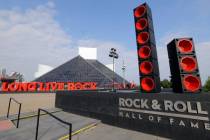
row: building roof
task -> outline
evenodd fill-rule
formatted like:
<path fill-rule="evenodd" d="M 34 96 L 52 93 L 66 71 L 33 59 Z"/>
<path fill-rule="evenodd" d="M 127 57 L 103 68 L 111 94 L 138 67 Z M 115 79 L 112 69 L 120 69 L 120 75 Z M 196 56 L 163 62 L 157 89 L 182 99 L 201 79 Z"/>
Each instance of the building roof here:
<path fill-rule="evenodd" d="M 80 56 L 78 56 L 74 58 L 61 65 L 49 72 L 45 74 L 40 77 L 35 79 L 34 81 L 43 82 L 96 82 L 98 87 L 103 87 L 106 85 L 111 85 L 112 83 L 113 71 L 108 68 L 97 60 L 89 60 L 85 59 Z M 115 83 L 123 83 L 123 78 L 117 74 L 115 73 L 114 74 L 115 79 Z M 125 82 L 126 84 L 129 83 L 126 79 Z"/>

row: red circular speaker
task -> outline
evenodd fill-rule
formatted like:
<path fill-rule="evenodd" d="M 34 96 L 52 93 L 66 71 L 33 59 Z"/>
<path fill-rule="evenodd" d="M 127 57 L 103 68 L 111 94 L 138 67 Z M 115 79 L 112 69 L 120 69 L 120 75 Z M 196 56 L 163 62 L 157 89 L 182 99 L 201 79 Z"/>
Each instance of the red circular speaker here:
<path fill-rule="evenodd" d="M 138 52 L 139 57 L 145 59 L 149 57 L 150 57 L 151 53 L 151 50 L 149 46 L 144 46 L 140 48 Z"/>
<path fill-rule="evenodd" d="M 181 53 L 189 53 L 193 51 L 193 45 L 191 40 L 183 39 L 179 41 L 178 44 L 178 48 Z"/>
<path fill-rule="evenodd" d="M 148 61 L 145 61 L 140 64 L 140 68 L 139 68 L 141 73 L 145 74 L 149 74 L 153 71 L 153 67 L 152 63 Z"/>
<path fill-rule="evenodd" d="M 142 32 L 138 34 L 137 39 L 138 43 L 142 44 L 146 43 L 149 39 L 149 33 L 147 32 Z"/>
<path fill-rule="evenodd" d="M 187 56 L 185 58 L 184 56 L 181 60 L 180 64 L 183 70 L 189 72 L 190 72 L 194 71 L 197 67 L 197 63 L 195 59 L 195 58 Z"/>
<path fill-rule="evenodd" d="M 141 86 L 143 90 L 148 91 L 148 92 L 154 89 L 155 87 L 154 80 L 152 78 L 146 77 L 144 78 L 142 78 L 141 82 Z"/>
<path fill-rule="evenodd" d="M 145 29 L 148 25 L 148 23 L 146 19 L 147 18 L 143 18 L 139 19 L 136 23 L 136 28 L 137 30 L 141 30 Z"/>
<path fill-rule="evenodd" d="M 141 5 L 143 6 L 141 6 L 137 8 L 136 9 L 134 13 L 134 16 L 138 18 L 143 16 L 145 14 L 146 10 L 145 6 Z"/>
<path fill-rule="evenodd" d="M 185 87 L 188 91 L 193 92 L 197 91 L 200 87 L 201 84 L 199 78 L 195 76 L 191 75 L 187 75 L 189 76 L 185 76 L 184 79 L 183 83 Z"/>

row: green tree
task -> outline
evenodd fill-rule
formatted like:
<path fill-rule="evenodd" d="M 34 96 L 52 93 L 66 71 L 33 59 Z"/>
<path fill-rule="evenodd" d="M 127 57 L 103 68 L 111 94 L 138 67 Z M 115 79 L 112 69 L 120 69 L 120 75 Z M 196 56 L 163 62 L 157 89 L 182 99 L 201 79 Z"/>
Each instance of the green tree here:
<path fill-rule="evenodd" d="M 168 79 L 164 79 L 164 80 L 160 82 L 161 87 L 164 88 L 171 88 L 171 83 Z"/>
<path fill-rule="evenodd" d="M 209 76 L 203 88 L 204 91 L 206 92 L 210 92 L 210 78 Z"/>

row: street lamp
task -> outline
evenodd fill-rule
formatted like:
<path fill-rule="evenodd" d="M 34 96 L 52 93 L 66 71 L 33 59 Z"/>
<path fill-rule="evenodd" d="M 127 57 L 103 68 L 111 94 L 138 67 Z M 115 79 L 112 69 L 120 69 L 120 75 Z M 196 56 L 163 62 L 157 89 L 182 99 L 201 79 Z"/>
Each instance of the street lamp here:
<path fill-rule="evenodd" d="M 122 68 L 123 76 L 123 88 L 125 88 L 125 75 L 126 65 L 124 63 L 124 59 L 123 62 Z"/>
<path fill-rule="evenodd" d="M 113 59 L 113 86 L 112 90 L 114 91 L 114 81 L 115 77 L 114 66 L 114 59 L 118 59 L 119 56 L 118 55 L 116 52 L 116 49 L 115 48 L 111 48 L 109 55 L 109 57 L 112 57 Z"/>

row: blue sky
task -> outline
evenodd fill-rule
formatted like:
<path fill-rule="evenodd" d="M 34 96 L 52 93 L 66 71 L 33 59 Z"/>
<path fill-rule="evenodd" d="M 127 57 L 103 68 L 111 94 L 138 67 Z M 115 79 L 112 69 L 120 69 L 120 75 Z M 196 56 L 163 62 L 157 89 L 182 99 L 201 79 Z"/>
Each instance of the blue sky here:
<path fill-rule="evenodd" d="M 121 43 L 133 49 L 136 49 L 135 42 L 134 30 L 133 21 L 133 15 L 132 11 L 134 7 L 138 6 L 140 3 L 147 2 L 152 9 L 157 43 L 163 47 L 159 40 L 167 34 L 171 32 L 182 32 L 195 38 L 195 41 L 200 42 L 208 41 L 210 34 L 210 30 L 208 30 L 210 23 L 210 11 L 208 6 L 210 3 L 208 0 L 180 0 L 172 1 L 160 0 L 156 1 L 149 0 L 145 1 L 133 0 L 132 1 L 128 0 L 121 1 L 121 0 L 80 0 L 55 0 L 51 1 L 55 4 L 56 10 L 56 18 L 64 30 L 68 33 L 75 39 L 88 38 L 92 38 L 102 40 L 107 40 Z M 19 8 L 23 10 L 35 7 L 39 5 L 46 4 L 50 0 L 31 0 L 27 1 L 19 0 L 8 0 L 6 1 L 2 1 L 0 7 L 2 9 Z"/>
<path fill-rule="evenodd" d="M 9 0 L 5 1 L 1 0 L 0 12 L 6 10 L 7 12 L 12 11 L 17 11 L 17 14 L 26 16 L 28 11 L 32 9 L 37 13 L 37 7 L 42 6 L 47 9 L 48 9 L 47 14 L 49 14 L 50 20 L 45 23 L 53 23 L 52 31 L 54 28 L 54 24 L 57 32 L 59 30 L 58 35 L 63 34 L 62 38 L 66 38 L 65 43 L 56 42 L 54 46 L 60 47 L 73 48 L 81 45 L 81 43 L 91 47 L 91 44 L 109 44 L 110 46 L 115 45 L 128 51 L 134 55 L 136 55 L 136 45 L 133 12 L 132 10 L 140 4 L 147 2 L 151 7 L 153 14 L 153 20 L 155 31 L 157 46 L 163 48 L 158 51 L 161 63 L 162 69 L 161 73 L 163 78 L 167 78 L 169 75 L 169 67 L 164 65 L 167 61 L 162 61 L 166 59 L 165 53 L 167 53 L 165 49 L 167 43 L 175 37 L 193 37 L 196 47 L 205 46 L 200 51 L 198 48 L 198 54 L 207 54 L 203 50 L 208 50 L 210 42 L 210 8 L 209 10 L 210 1 L 206 0 L 178 0 L 174 1 L 158 0 L 149 0 L 145 1 L 133 0 L 82 0 L 30 0 L 26 1 L 20 0 Z M 128 79 L 138 81 L 136 70 L 134 75 L 128 75 L 132 73 L 128 68 L 128 73 L 127 75 Z M 210 73 L 206 69 L 207 66 L 201 63 L 204 80 Z M 59 62 L 53 63 L 47 60 L 44 64 L 51 65 L 54 67 L 60 64 Z M 128 59 L 127 66 L 135 67 L 125 54 L 124 59 Z M 16 68 L 8 66 L 4 63 L 0 63 L 0 67 L 8 67 L 13 70 Z M 106 63 L 110 60 L 101 59 L 106 57 L 105 56 L 100 58 L 102 62 Z M 203 59 L 199 55 L 200 62 L 203 63 Z M 19 70 L 25 72 L 25 70 L 15 67 Z M 62 59 L 60 62 L 65 61 L 69 59 Z M 29 76 L 25 76 L 29 79 L 33 79 Z M 37 64 L 42 62 L 40 59 Z M 38 30 L 37 28 L 33 28 L 33 30 Z M 8 53 L 8 58 L 11 57 Z M 122 62 L 119 62 L 119 67 Z M 205 59 L 210 58 L 206 56 Z M 163 70 L 167 68 L 166 72 Z M 49 47 L 51 44 L 47 44 Z M 39 19 L 41 24 L 41 19 Z"/>

